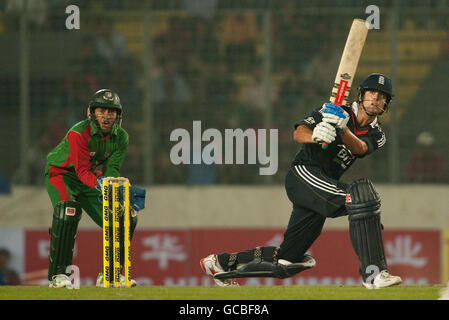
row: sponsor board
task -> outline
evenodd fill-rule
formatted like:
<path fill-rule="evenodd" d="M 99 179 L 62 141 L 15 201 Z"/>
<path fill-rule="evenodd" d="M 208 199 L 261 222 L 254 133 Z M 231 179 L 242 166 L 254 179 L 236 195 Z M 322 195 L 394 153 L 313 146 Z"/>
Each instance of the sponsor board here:
<path fill-rule="evenodd" d="M 284 229 L 138 229 L 134 234 L 131 251 L 132 259 L 132 277 L 141 285 L 166 285 L 171 286 L 194 285 L 214 285 L 212 278 L 203 274 L 198 261 L 211 253 L 236 252 L 253 248 L 257 246 L 279 246 L 283 238 Z M 351 244 L 348 231 L 342 230 L 325 230 L 308 252 L 316 258 L 317 266 L 288 279 L 256 278 L 238 280 L 243 285 L 358 285 L 362 282 L 358 272 L 359 263 Z M 440 230 L 388 230 L 383 232 L 385 247 L 389 269 L 392 274 L 401 276 L 405 284 L 440 284 L 441 259 Z M 102 237 L 101 230 L 79 230 L 75 246 L 73 264 L 80 268 L 81 285 L 94 285 L 102 263 Z M 48 268 L 48 257 L 50 238 L 47 230 L 25 230 L 25 272 L 29 273 Z M 44 276 L 42 283 L 47 282 Z"/>
<path fill-rule="evenodd" d="M 442 258 L 443 272 L 442 276 L 443 280 L 443 283 L 447 283 L 449 280 L 449 228 L 448 228 L 444 230 L 443 237 L 443 249 Z"/>

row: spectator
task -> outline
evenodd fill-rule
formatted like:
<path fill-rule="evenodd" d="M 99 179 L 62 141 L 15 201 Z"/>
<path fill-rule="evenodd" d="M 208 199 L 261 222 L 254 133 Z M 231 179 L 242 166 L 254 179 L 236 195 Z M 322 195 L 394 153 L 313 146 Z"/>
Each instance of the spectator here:
<path fill-rule="evenodd" d="M 240 92 L 239 88 L 235 86 L 230 89 L 229 94 L 230 97 L 228 106 L 224 109 L 224 118 L 226 119 L 225 126 L 227 128 L 240 128 L 245 129 L 255 127 L 261 123 L 263 117 L 255 115 L 255 110 L 249 106 L 247 102 L 239 98 Z"/>
<path fill-rule="evenodd" d="M 215 22 L 198 17 L 193 19 L 192 18 L 192 23 L 194 31 L 192 33 L 192 43 L 194 47 L 192 51 L 191 58 L 198 59 L 201 64 L 207 64 L 214 65 L 218 64 L 220 60 L 219 45 L 218 37 L 216 35 L 215 26 Z"/>
<path fill-rule="evenodd" d="M 267 87 L 263 78 L 260 68 L 255 68 L 253 72 L 252 76 L 247 86 L 243 88 L 243 98 L 245 103 L 251 107 L 253 113 L 257 115 L 257 117 L 261 122 L 255 124 L 263 127 L 263 115 L 267 112 L 267 108 L 269 103 L 273 104 L 277 99 L 278 93 L 278 89 L 274 82 L 269 79 L 271 82 L 268 97 L 267 94 Z"/>
<path fill-rule="evenodd" d="M 184 0 L 184 4 L 186 9 L 189 14 L 196 14 L 208 19 L 212 18 L 215 13 L 217 9 L 217 4 L 218 0 Z"/>
<path fill-rule="evenodd" d="M 101 56 L 99 54 L 96 47 L 96 43 L 94 38 L 90 36 L 87 36 L 82 39 L 80 50 L 77 58 L 71 63 L 79 65 L 80 70 L 84 73 L 86 78 L 89 77 L 93 79 L 86 83 L 89 87 L 90 95 L 98 89 L 99 83 L 103 84 L 109 79 L 106 75 L 109 69 L 109 62 Z"/>
<path fill-rule="evenodd" d="M 97 36 L 95 40 L 95 44 L 96 52 L 101 59 L 102 59 L 113 69 L 119 65 L 128 55 L 127 43 L 125 38 L 122 34 L 118 32 L 113 29 L 113 21 L 105 16 L 104 16 L 98 21 L 97 32 Z"/>
<path fill-rule="evenodd" d="M 308 84 L 308 90 L 313 91 L 316 96 L 320 99 L 324 96 L 328 95 L 329 91 L 333 84 L 334 78 L 329 76 L 335 74 L 335 70 L 337 70 L 341 57 L 341 51 L 335 49 L 330 45 L 330 41 L 326 39 L 321 40 L 322 48 L 318 51 L 305 68 L 302 80 Z M 312 105 L 318 105 L 321 103 L 315 100 Z"/>
<path fill-rule="evenodd" d="M 297 8 L 294 1 L 287 0 L 282 2 L 281 10 L 273 12 L 272 30 L 273 38 L 273 64 L 276 71 L 283 71 L 290 70 L 299 71 L 305 67 L 313 54 L 316 50 L 317 43 L 316 39 L 313 35 L 313 28 L 310 28 L 311 22 L 311 18 L 301 13 L 300 9 Z"/>
<path fill-rule="evenodd" d="M 305 99 L 305 94 L 303 91 L 305 86 L 299 74 L 292 70 L 287 70 L 283 78 L 279 83 L 279 96 L 274 107 L 276 111 L 273 114 L 273 121 L 281 128 L 290 128 L 291 124 L 291 119 L 295 117 L 302 112 L 302 109 L 305 105 L 304 101 Z M 287 144 L 291 141 L 290 133 L 289 130 L 285 140 Z M 289 157 L 285 158 L 289 160 Z"/>
<path fill-rule="evenodd" d="M 254 64 L 256 55 L 256 47 L 257 25 L 254 13 L 246 13 L 244 14 L 227 14 L 224 20 L 223 31 L 223 39 L 226 55 L 226 61 L 234 72 L 237 68 L 240 72 L 241 68 L 250 67 Z"/>
<path fill-rule="evenodd" d="M 16 271 L 15 271 L 9 267 L 11 256 L 11 255 L 8 249 L 4 248 L 0 248 L 0 286 L 3 285 L 20 285 L 21 281 Z"/>
<path fill-rule="evenodd" d="M 163 68 L 160 75 L 158 75 L 153 84 L 153 98 L 157 108 L 172 109 L 175 105 L 188 103 L 191 99 L 190 95 L 190 91 L 185 77 L 178 72 L 178 65 L 173 61 L 169 61 L 163 64 Z"/>
<path fill-rule="evenodd" d="M 441 56 L 445 59 L 449 58 L 449 35 L 445 37 L 441 43 L 440 47 L 441 51 Z"/>
<path fill-rule="evenodd" d="M 182 66 L 186 65 L 188 60 L 189 54 L 194 48 L 194 43 L 192 37 L 192 19 L 183 17 L 175 16 L 171 16 L 169 20 L 168 32 L 164 36 L 166 43 L 164 44 L 165 56 L 178 62 Z"/>
<path fill-rule="evenodd" d="M 429 131 L 422 131 L 417 137 L 416 142 L 418 146 L 418 150 L 411 156 L 408 166 L 408 178 L 410 181 L 422 183 L 437 183 L 442 181 L 444 170 L 444 158 L 440 153 L 433 148 L 434 142 L 434 137 Z"/>
<path fill-rule="evenodd" d="M 43 0 L 36 0 L 30 1 L 28 0 L 26 9 L 27 13 L 27 18 L 30 24 L 32 29 L 41 28 L 46 24 L 48 13 L 48 5 L 47 1 Z M 7 0 L 5 10 L 7 16 L 12 16 L 17 24 L 18 27 L 20 16 L 23 11 L 25 2 L 22 0 Z"/>
<path fill-rule="evenodd" d="M 84 68 L 81 62 L 74 62 L 68 72 L 68 73 L 63 82 L 63 98 L 62 107 L 67 108 L 68 113 L 67 116 L 67 126 L 70 127 L 82 120 L 85 114 L 80 110 L 79 106 L 84 105 L 89 96 L 99 87 L 99 81 L 96 75 L 84 69 Z"/>
<path fill-rule="evenodd" d="M 303 94 L 301 90 L 303 89 L 304 85 L 300 76 L 291 70 L 287 70 L 284 79 L 280 82 L 279 97 L 281 101 L 283 106 L 287 109 L 295 109 L 301 101 Z"/>
<path fill-rule="evenodd" d="M 208 101 L 212 102 L 215 106 L 226 106 L 231 103 L 230 98 L 231 89 L 233 91 L 236 85 L 234 80 L 229 74 L 227 65 L 221 62 L 216 67 L 215 65 L 212 73 L 211 73 L 206 86 L 206 93 Z"/>
<path fill-rule="evenodd" d="M 247 103 L 253 108 L 257 110 L 264 110 L 266 107 L 266 85 L 261 72 L 260 68 L 256 68 L 253 72 L 252 76 L 248 84 L 244 89 L 244 98 Z M 277 100 L 278 91 L 277 86 L 269 78 L 270 84 L 270 89 L 269 98 L 270 104 Z"/>

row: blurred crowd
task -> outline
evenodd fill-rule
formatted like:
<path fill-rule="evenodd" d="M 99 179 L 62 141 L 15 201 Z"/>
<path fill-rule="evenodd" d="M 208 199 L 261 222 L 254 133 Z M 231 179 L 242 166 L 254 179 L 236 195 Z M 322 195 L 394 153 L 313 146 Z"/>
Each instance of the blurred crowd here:
<path fill-rule="evenodd" d="M 155 17 L 151 40 L 151 104 L 153 109 L 152 146 L 155 184 L 210 184 L 259 183 L 258 166 L 240 165 L 238 169 L 234 166 L 172 165 L 169 158 L 172 143 L 168 137 L 174 128 L 191 129 L 193 120 L 201 120 L 204 128 L 215 128 L 222 131 L 226 128 L 279 128 L 279 173 L 271 182 L 282 182 L 284 173 L 298 148 L 291 138 L 294 123 L 302 118 L 313 108 L 320 106 L 328 96 L 332 81 L 329 77 L 337 68 L 341 52 L 341 38 L 329 36 L 328 28 L 346 30 L 349 19 L 317 19 L 312 15 L 305 15 L 297 8 L 307 6 L 306 1 L 258 2 L 257 8 L 277 7 L 270 18 L 271 38 L 271 58 L 269 86 L 264 73 L 264 30 L 263 13 L 249 10 L 219 12 L 224 8 L 252 8 L 256 1 L 183 0 L 171 1 L 73 1 L 57 0 L 43 1 L 33 0 L 32 33 L 60 32 L 66 15 L 60 9 L 72 3 L 93 14 L 84 18 L 79 35 L 74 38 L 73 55 L 64 61 L 63 70 L 49 78 L 32 77 L 30 102 L 34 119 L 32 131 L 38 137 L 30 151 L 30 163 L 34 184 L 41 184 L 45 156 L 64 136 L 69 128 L 86 116 L 87 103 L 92 93 L 101 88 L 111 88 L 119 94 L 124 108 L 123 126 L 130 134 L 130 145 L 122 173 L 136 183 L 142 182 L 143 158 L 142 145 L 151 141 L 144 134 L 142 116 L 143 97 L 146 89 L 142 52 L 142 35 L 132 22 L 126 27 L 120 14 L 100 15 L 101 10 L 140 10 L 146 8 L 175 10 L 182 9 L 188 14 L 167 11 L 165 15 Z M 1 9 L 11 14 L 4 16 L 4 32 L 18 29 L 18 21 L 12 13 L 20 11 L 20 1 L 5 1 Z M 2 96 L 8 96 L 7 105 L 18 104 L 17 98 L 10 98 L 11 92 L 18 92 L 18 79 L 1 79 L 4 83 Z M 272 111 L 270 123 L 266 121 L 267 105 Z M 416 17 L 417 26 L 425 28 L 430 26 L 421 24 L 420 17 Z M 436 6 L 441 2 L 428 0 L 429 5 Z M 325 6 L 336 1 L 319 1 Z M 340 1 L 342 5 L 350 5 L 351 1 Z"/>

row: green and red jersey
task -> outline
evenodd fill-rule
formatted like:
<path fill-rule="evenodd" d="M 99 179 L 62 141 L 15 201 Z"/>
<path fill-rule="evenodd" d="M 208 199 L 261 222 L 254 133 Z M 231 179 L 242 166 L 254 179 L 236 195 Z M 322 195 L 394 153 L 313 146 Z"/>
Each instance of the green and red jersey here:
<path fill-rule="evenodd" d="M 128 136 L 127 132 L 116 124 L 114 124 L 111 131 L 108 135 L 104 136 L 93 120 L 86 119 L 74 125 L 68 132 L 64 138 L 47 156 L 47 163 L 48 173 L 50 178 L 70 172 L 75 174 L 79 181 L 92 188 L 95 188 L 98 176 L 113 177 L 120 177 L 120 169 L 124 159 L 128 144 Z"/>

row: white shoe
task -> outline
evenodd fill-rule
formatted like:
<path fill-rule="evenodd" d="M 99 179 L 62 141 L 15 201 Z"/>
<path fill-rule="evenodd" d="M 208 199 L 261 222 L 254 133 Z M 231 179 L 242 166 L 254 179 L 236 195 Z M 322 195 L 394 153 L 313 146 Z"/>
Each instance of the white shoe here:
<path fill-rule="evenodd" d="M 203 271 L 208 275 L 214 278 L 215 283 L 219 286 L 224 287 L 238 287 L 239 285 L 235 279 L 229 279 L 223 280 L 215 279 L 214 276 L 216 274 L 225 272 L 221 266 L 219 264 L 217 260 L 217 256 L 214 254 L 212 254 L 208 256 L 207 257 L 200 260 L 200 265 Z"/>
<path fill-rule="evenodd" d="M 73 287 L 73 285 L 70 280 L 68 276 L 64 274 L 59 274 L 53 276 L 51 281 L 49 283 L 49 287 L 52 288 L 65 288 L 72 289 Z"/>
<path fill-rule="evenodd" d="M 97 277 L 96 283 L 96 287 L 104 287 L 104 279 L 103 274 L 104 273 L 100 272 Z M 126 282 L 125 277 L 124 275 L 120 275 L 120 287 L 126 287 Z M 133 287 L 137 286 L 137 284 L 135 280 L 133 279 L 130 280 L 131 284 L 131 287 Z"/>
<path fill-rule="evenodd" d="M 362 282 L 362 286 L 368 289 L 376 289 L 398 285 L 402 283 L 402 279 L 398 276 L 391 276 L 387 270 L 383 270 L 378 274 L 377 274 L 373 281 L 373 283 L 368 283 Z"/>
<path fill-rule="evenodd" d="M 126 280 L 124 275 L 120 275 L 120 283 L 121 287 L 126 287 Z M 131 288 L 132 287 L 138 286 L 137 285 L 136 280 L 132 279 L 130 279 Z"/>

